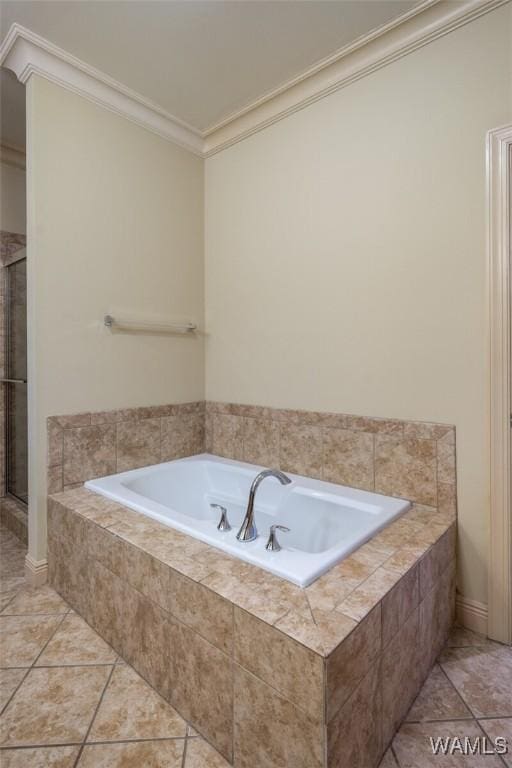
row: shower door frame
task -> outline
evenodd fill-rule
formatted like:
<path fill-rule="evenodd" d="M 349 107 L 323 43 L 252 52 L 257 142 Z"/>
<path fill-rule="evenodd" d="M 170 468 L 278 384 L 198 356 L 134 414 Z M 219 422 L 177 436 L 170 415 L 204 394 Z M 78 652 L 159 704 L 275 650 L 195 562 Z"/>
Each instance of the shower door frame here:
<path fill-rule="evenodd" d="M 11 467 L 10 456 L 11 434 L 10 427 L 9 408 L 12 388 L 19 384 L 24 383 L 27 387 L 27 398 L 28 396 L 28 379 L 9 379 L 11 366 L 10 362 L 11 322 L 10 291 L 10 274 L 9 269 L 19 262 L 27 261 L 26 246 L 10 257 L 8 264 L 3 265 L 4 272 L 5 286 L 4 290 L 5 302 L 4 314 L 5 324 L 5 369 L 6 373 L 4 395 L 4 412 L 5 416 L 4 437 L 5 495 L 28 509 L 28 501 L 14 493 L 10 488 Z M 27 463 L 28 461 L 28 423 L 27 425 Z M 28 476 L 27 478 L 27 494 L 28 492 Z"/>
<path fill-rule="evenodd" d="M 512 316 L 511 279 L 512 173 L 512 125 L 507 125 L 487 133 L 487 228 L 490 366 L 490 524 L 488 598 L 488 636 L 503 643 L 512 643 L 512 448 L 511 444 L 512 410 L 512 383 L 511 320 Z"/>

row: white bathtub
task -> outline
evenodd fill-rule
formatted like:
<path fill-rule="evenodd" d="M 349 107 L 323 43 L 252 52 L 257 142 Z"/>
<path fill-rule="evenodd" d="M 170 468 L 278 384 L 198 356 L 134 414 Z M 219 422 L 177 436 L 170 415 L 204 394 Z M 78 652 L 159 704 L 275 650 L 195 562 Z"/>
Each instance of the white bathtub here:
<path fill-rule="evenodd" d="M 139 512 L 303 587 L 307 586 L 410 507 L 410 502 L 287 473 L 293 483 L 283 486 L 273 477 L 265 479 L 257 490 L 255 501 L 255 521 L 259 537 L 250 543 L 238 542 L 236 535 L 245 513 L 251 482 L 262 467 L 203 454 L 187 458 L 142 468 L 86 482 L 86 487 Z M 291 529 L 289 533 L 277 532 L 282 551 L 270 552 L 264 549 L 271 524 L 281 524 Z M 211 503 L 220 504 L 227 508 L 231 531 L 219 532 L 217 528 L 219 513 L 210 507 Z"/>

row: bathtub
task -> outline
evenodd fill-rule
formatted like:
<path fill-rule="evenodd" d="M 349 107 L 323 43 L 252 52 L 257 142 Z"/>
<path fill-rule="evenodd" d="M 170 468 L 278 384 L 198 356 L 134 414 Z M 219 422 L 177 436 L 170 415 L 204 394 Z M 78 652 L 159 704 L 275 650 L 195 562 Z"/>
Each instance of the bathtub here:
<path fill-rule="evenodd" d="M 272 573 L 301 587 L 306 587 L 400 515 L 410 508 L 409 501 L 389 497 L 288 473 L 292 483 L 284 486 L 271 477 L 264 480 L 257 491 L 255 501 L 255 521 L 259 536 L 252 542 L 238 542 L 236 535 L 245 513 L 251 483 L 262 467 L 205 454 L 186 458 L 142 468 L 86 482 L 84 486 L 93 491 Z M 271 524 L 280 524 L 291 529 L 288 533 L 277 531 L 282 550 L 272 552 L 265 549 Z M 210 504 L 219 504 L 226 507 L 231 530 L 222 532 L 217 530 L 219 514 Z"/>

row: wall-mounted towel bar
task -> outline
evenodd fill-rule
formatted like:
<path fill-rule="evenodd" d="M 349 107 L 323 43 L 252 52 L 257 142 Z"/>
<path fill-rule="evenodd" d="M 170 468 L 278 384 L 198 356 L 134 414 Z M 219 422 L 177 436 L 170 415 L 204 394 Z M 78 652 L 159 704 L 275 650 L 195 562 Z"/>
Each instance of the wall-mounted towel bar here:
<path fill-rule="evenodd" d="M 164 333 L 174 333 L 183 334 L 192 333 L 197 330 L 197 325 L 190 323 L 172 323 L 168 324 L 160 323 L 148 323 L 115 318 L 111 315 L 104 315 L 104 325 L 113 330 L 129 332 Z"/>

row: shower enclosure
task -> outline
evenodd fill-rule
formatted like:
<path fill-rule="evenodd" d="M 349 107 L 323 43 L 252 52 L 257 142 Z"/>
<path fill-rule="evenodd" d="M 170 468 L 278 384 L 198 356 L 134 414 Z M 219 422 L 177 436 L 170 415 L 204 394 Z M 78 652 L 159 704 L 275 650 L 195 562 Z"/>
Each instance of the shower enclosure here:
<path fill-rule="evenodd" d="M 5 442 L 4 446 L 5 476 L 5 490 L 7 495 L 14 497 L 25 504 L 28 504 L 28 447 L 27 424 L 27 314 L 26 291 L 26 248 L 21 248 L 4 263 L 4 371 L 3 384 L 4 392 Z"/>

